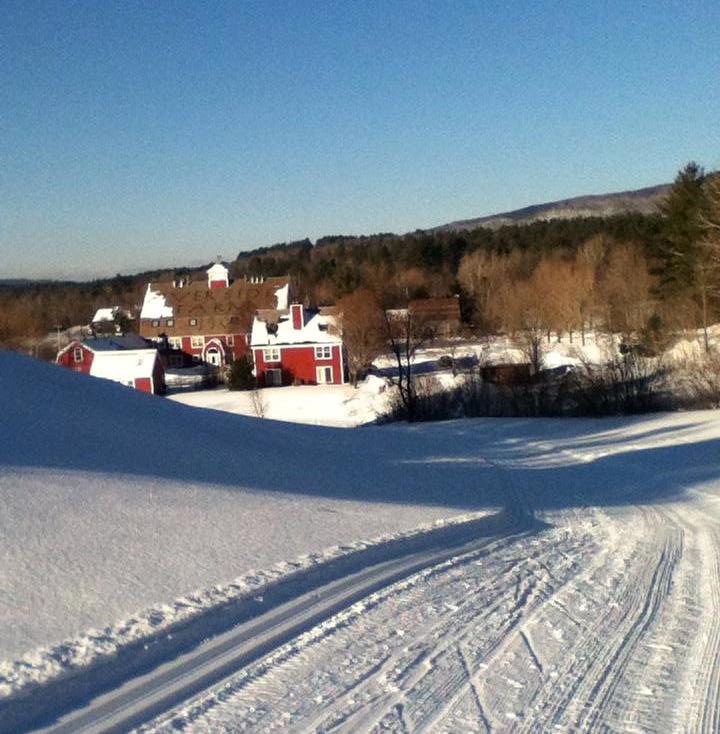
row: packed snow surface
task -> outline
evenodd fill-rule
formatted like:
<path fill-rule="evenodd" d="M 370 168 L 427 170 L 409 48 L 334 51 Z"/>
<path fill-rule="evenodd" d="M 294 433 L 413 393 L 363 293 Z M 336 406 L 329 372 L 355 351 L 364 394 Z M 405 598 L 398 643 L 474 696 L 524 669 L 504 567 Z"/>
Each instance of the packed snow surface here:
<path fill-rule="evenodd" d="M 500 494 L 489 489 L 480 500 L 471 487 L 448 487 L 419 468 L 408 471 L 400 461 L 403 451 L 400 437 L 382 447 L 374 434 L 286 424 L 191 408 L 0 350 L 0 394 L 4 406 L 0 417 L 0 554 L 0 659 L 13 660 L 43 646 L 54 645 L 96 627 L 104 644 L 108 641 L 105 627 L 152 607 L 154 618 L 179 597 L 242 577 L 245 582 L 278 564 L 332 548 L 403 531 L 443 518 L 496 505 Z"/>
<path fill-rule="evenodd" d="M 256 662 L 203 695 L 144 728 L 155 732 L 190 731 L 443 732 L 718 732 L 720 717 L 720 418 L 714 413 L 690 413 L 617 420 L 525 420 L 465 421 L 404 430 L 406 435 L 435 448 L 419 461 L 428 469 L 444 466 L 451 477 L 463 476 L 480 488 L 493 479 L 518 494 L 543 523 L 532 532 L 501 538 L 482 550 L 461 555 L 379 591 Z"/>
<path fill-rule="evenodd" d="M 41 679 L 54 656 L 31 649 L 73 638 L 111 646 L 138 620 L 148 625 L 176 613 L 182 599 L 202 607 L 216 589 L 238 577 L 251 589 L 253 575 L 326 549 L 401 531 L 442 518 L 494 510 L 516 496 L 539 521 L 530 531 L 499 537 L 483 549 L 458 556 L 383 589 L 252 664 L 202 696 L 148 725 L 149 730 L 238 731 L 573 731 L 718 732 L 720 717 L 720 420 L 718 412 L 694 412 L 611 419 L 482 419 L 420 425 L 371 426 L 349 430 L 281 423 L 192 408 L 0 352 L 0 392 L 4 405 L 0 451 L 0 526 L 3 560 L 0 570 L 0 648 L 7 661 L 25 655 L 23 665 L 8 663 L 0 670 L 10 690 L 28 668 Z M 78 638 L 92 626 L 107 632 Z"/>

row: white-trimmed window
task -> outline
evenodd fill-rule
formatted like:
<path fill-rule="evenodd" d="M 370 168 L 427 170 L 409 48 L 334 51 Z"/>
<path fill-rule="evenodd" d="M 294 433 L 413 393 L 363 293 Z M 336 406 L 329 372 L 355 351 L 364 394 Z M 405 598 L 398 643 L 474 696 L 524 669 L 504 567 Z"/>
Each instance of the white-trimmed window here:
<path fill-rule="evenodd" d="M 315 359 L 332 359 L 332 347 L 329 345 L 323 345 L 321 346 L 315 346 Z"/>
<path fill-rule="evenodd" d="M 172 318 L 168 318 L 170 319 L 166 319 L 166 326 L 171 327 L 173 327 L 175 323 L 174 319 Z"/>
<path fill-rule="evenodd" d="M 198 319 L 196 318 L 190 318 L 189 321 L 189 325 L 192 326 L 197 326 L 198 322 Z"/>
<path fill-rule="evenodd" d="M 204 345 L 204 336 L 191 336 L 191 348 L 202 348 Z"/>
<path fill-rule="evenodd" d="M 182 349 L 182 337 L 168 337 L 168 345 L 173 349 Z"/>
<path fill-rule="evenodd" d="M 280 362 L 280 349 L 275 347 L 263 349 L 263 360 L 266 362 Z"/>
<path fill-rule="evenodd" d="M 151 321 L 152 327 L 159 327 L 160 323 L 161 322 L 157 319 L 155 319 Z"/>
<path fill-rule="evenodd" d="M 83 362 L 83 349 L 80 347 L 75 347 L 73 350 L 73 359 L 75 363 L 79 363 Z"/>
<path fill-rule="evenodd" d="M 276 387 L 282 385 L 282 370 L 275 368 L 271 369 L 265 370 L 264 375 L 265 375 L 264 382 L 266 387 Z"/>
<path fill-rule="evenodd" d="M 316 367 L 316 380 L 318 384 L 331 384 L 334 382 L 333 377 L 333 368 L 329 366 L 323 366 L 321 367 Z"/>
<path fill-rule="evenodd" d="M 234 346 L 235 342 L 234 335 L 227 335 L 226 338 L 226 344 L 229 346 Z"/>

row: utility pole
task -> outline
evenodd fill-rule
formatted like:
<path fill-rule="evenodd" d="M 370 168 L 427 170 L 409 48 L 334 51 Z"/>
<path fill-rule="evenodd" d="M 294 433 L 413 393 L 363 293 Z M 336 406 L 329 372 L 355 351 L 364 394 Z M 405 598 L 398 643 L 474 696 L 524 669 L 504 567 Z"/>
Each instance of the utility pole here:
<path fill-rule="evenodd" d="M 57 353 L 59 353 L 61 348 L 60 343 L 60 334 L 62 327 L 59 323 L 55 325 L 56 333 L 56 339 Z"/>

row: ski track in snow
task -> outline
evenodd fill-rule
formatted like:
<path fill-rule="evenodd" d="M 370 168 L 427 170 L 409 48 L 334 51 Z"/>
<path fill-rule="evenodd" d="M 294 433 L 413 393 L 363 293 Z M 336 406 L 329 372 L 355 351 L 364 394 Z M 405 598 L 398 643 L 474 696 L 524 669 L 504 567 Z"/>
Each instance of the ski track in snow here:
<path fill-rule="evenodd" d="M 201 698 L 145 727 L 143 731 L 333 732 L 608 732 L 717 732 L 720 683 L 720 585 L 719 528 L 706 503 L 693 499 L 674 503 L 606 509 L 586 508 L 544 514 L 550 527 L 535 534 L 498 540 L 490 546 L 427 570 L 379 592 L 234 676 Z"/>
<path fill-rule="evenodd" d="M 179 406 L 0 352 L 5 434 L 0 446 L 6 564 L 0 569 L 0 598 L 8 656 L 121 617 L 126 620 L 1 666 L 7 696 L 27 686 L 59 709 L 62 702 L 50 695 L 88 663 L 126 652 L 158 626 L 189 613 L 193 632 L 203 632 L 213 606 L 262 585 L 364 546 L 363 538 L 399 534 L 418 524 L 523 501 L 539 521 L 526 533 L 496 538 L 434 565 L 378 591 L 300 634 L 276 637 L 286 643 L 145 727 L 147 731 L 358 732 L 720 732 L 720 421 L 715 413 L 687 413 L 601 420 L 479 420 L 430 425 L 372 427 L 353 432 L 246 419 Z M 206 584 L 240 574 L 240 582 L 206 588 Z M 83 405 L 83 421 L 64 421 L 78 405 Z M 201 582 L 205 589 L 188 598 L 185 592 Z M 151 603 L 147 615 L 126 616 Z M 176 641 L 157 647 L 175 654 Z M 19 696 L 12 703 L 20 708 L 29 700 Z M 173 640 L 166 627 L 158 639 Z"/>

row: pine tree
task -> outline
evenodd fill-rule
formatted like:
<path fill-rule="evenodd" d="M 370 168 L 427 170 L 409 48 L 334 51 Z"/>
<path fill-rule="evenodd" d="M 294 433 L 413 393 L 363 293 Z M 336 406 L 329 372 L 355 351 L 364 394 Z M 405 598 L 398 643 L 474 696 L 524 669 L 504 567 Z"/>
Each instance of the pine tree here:
<path fill-rule="evenodd" d="M 703 169 L 694 162 L 690 162 L 677 175 L 674 183 L 667 197 L 660 206 L 660 211 L 663 218 L 662 234 L 657 246 L 657 254 L 661 265 L 658 273 L 660 280 L 660 290 L 662 295 L 672 297 L 695 289 L 699 255 L 699 244 L 703 234 L 701 220 L 705 204 L 705 195 L 703 186 L 705 177 Z"/>

